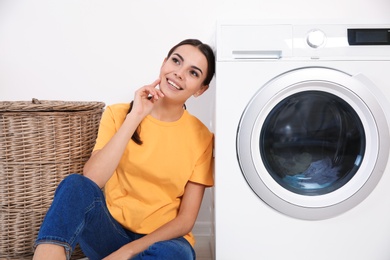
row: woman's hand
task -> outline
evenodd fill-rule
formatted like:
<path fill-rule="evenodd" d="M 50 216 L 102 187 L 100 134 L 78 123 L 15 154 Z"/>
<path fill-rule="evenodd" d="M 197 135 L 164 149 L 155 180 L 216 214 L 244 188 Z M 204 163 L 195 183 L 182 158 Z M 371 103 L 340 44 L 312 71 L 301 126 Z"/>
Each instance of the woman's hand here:
<path fill-rule="evenodd" d="M 153 109 L 154 105 L 159 99 L 164 97 L 164 95 L 160 90 L 156 88 L 159 83 L 160 83 L 160 79 L 156 79 L 152 84 L 148 85 L 145 86 L 137 90 L 135 93 L 134 101 L 132 111 L 142 118 L 146 117 L 151 111 Z"/>

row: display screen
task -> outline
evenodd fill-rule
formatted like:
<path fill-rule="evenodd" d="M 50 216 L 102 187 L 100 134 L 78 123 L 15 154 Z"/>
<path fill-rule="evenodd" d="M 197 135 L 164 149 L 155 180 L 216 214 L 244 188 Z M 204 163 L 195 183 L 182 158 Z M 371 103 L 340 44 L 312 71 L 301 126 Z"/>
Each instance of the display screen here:
<path fill-rule="evenodd" d="M 390 29 L 348 29 L 348 40 L 350 45 L 390 45 Z"/>
<path fill-rule="evenodd" d="M 380 30 L 378 31 L 368 31 L 370 32 L 364 31 L 357 31 L 356 34 L 356 42 L 359 43 L 383 42 L 383 43 L 387 42 L 387 31 Z"/>

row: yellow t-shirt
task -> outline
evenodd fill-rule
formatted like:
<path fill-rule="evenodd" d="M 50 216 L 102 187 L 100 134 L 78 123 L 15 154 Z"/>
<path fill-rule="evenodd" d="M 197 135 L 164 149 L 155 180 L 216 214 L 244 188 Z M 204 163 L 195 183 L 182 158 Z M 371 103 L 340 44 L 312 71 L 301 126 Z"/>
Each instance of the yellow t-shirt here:
<path fill-rule="evenodd" d="M 138 145 L 130 140 L 117 168 L 113 175 L 106 184 L 104 188 L 108 208 L 113 217 L 126 228 L 136 233 L 148 234 L 176 217 L 184 190 L 188 181 L 210 186 L 214 185 L 212 173 L 212 164 L 213 134 L 195 117 L 191 115 L 185 110 L 181 118 L 174 122 L 162 122 L 149 115 L 141 123 L 140 137 L 144 144 Z M 96 143 L 94 150 L 102 149 L 122 125 L 129 108 L 129 104 L 118 104 L 108 106 L 103 114 Z M 193 236 L 191 232 L 184 237 L 193 245 L 195 241 Z"/>

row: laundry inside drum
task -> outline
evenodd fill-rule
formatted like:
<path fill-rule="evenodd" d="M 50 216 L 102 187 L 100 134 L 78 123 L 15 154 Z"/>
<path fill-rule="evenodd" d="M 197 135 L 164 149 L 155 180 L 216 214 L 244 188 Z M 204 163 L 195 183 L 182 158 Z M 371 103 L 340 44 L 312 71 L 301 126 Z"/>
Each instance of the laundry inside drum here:
<path fill-rule="evenodd" d="M 357 172 L 364 156 L 365 148 L 365 135 L 363 125 L 356 112 L 346 101 L 328 92 L 316 91 L 303 91 L 290 96 L 280 102 L 269 114 L 264 122 L 260 135 L 260 150 L 262 159 L 268 172 L 276 182 L 286 189 L 302 195 L 322 195 L 338 189 L 347 183 Z"/>

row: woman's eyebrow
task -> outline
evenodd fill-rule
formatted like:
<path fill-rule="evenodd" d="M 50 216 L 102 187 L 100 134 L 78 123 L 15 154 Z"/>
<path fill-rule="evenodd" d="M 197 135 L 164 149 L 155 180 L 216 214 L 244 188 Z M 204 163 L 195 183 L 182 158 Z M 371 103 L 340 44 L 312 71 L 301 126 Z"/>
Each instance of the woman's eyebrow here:
<path fill-rule="evenodd" d="M 172 54 L 178 56 L 181 61 L 184 61 L 184 59 L 181 55 L 177 53 L 174 53 Z M 193 65 L 191 67 L 194 69 L 199 70 L 202 75 L 203 73 L 203 71 L 199 68 Z"/>

